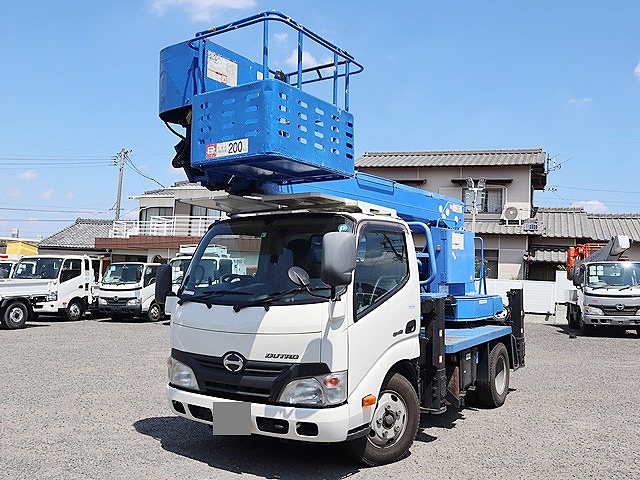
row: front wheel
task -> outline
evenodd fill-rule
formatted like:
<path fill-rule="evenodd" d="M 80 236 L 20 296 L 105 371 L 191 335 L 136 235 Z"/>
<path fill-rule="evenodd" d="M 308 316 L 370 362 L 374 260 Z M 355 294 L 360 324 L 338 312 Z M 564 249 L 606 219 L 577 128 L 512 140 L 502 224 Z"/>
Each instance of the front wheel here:
<path fill-rule="evenodd" d="M 8 329 L 18 329 L 24 327 L 29 315 L 29 311 L 27 307 L 23 302 L 17 301 L 12 301 L 6 308 L 2 317 L 2 324 Z"/>
<path fill-rule="evenodd" d="M 148 312 L 147 313 L 148 320 L 152 322 L 156 322 L 162 320 L 163 316 L 163 313 L 161 308 L 159 304 L 154 302 L 150 305 Z"/>
<path fill-rule="evenodd" d="M 371 429 L 367 435 L 349 442 L 349 449 L 352 456 L 358 461 L 371 466 L 375 466 L 393 462 L 401 458 L 408 450 L 413 442 L 419 426 L 420 412 L 417 394 L 412 384 L 402 375 L 395 373 L 389 379 L 383 387 L 378 400 L 371 424 Z"/>
<path fill-rule="evenodd" d="M 503 405 L 508 394 L 510 373 L 509 366 L 509 359 L 507 349 L 503 343 L 498 343 L 492 349 L 489 355 L 488 363 L 489 373 L 489 381 L 476 381 L 478 401 L 484 406 L 494 408 Z"/>
<path fill-rule="evenodd" d="M 77 321 L 82 319 L 84 313 L 84 309 L 83 305 L 81 301 L 77 299 L 70 301 L 65 312 L 65 317 L 70 321 Z"/>

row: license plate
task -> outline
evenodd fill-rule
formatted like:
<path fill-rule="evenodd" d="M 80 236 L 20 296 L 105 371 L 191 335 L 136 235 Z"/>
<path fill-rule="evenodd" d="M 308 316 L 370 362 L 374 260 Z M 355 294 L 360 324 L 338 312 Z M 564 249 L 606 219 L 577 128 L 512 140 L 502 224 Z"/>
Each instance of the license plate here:
<path fill-rule="evenodd" d="M 231 401 L 217 401 L 213 403 L 213 435 L 251 435 L 251 404 L 247 402 Z"/>

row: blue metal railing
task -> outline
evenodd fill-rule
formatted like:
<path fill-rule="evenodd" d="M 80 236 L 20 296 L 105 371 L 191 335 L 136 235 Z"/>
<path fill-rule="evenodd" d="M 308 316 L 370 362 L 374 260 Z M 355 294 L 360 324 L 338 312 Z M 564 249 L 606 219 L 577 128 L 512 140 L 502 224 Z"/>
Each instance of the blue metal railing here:
<path fill-rule="evenodd" d="M 262 42 L 262 71 L 264 78 L 275 76 L 277 72 L 269 67 L 269 22 L 280 22 L 290 27 L 298 32 L 297 49 L 297 65 L 296 69 L 284 74 L 287 83 L 295 85 L 301 90 L 303 85 L 328 80 L 333 81 L 333 93 L 332 104 L 338 108 L 339 80 L 344 78 L 344 109 L 349 111 L 349 93 L 350 77 L 363 71 L 364 67 L 353 58 L 350 54 L 278 11 L 267 11 L 255 15 L 196 33 L 195 37 L 189 40 L 189 45 L 199 52 L 199 73 L 201 83 L 204 89 L 205 63 L 205 56 L 204 39 L 240 29 L 249 26 L 263 23 Z M 305 38 L 325 49 L 332 54 L 334 62 L 303 68 L 303 53 Z M 308 78 L 310 73 L 316 73 L 316 78 Z M 328 69 L 332 71 L 325 73 Z M 356 67 L 352 70 L 352 65 Z"/>

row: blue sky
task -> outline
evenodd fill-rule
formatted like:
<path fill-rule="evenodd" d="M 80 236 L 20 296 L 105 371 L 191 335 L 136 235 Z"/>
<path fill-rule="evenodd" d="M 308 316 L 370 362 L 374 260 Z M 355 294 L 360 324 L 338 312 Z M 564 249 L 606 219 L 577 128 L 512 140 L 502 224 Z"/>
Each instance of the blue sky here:
<path fill-rule="evenodd" d="M 376 0 L 366 2 L 291 0 L 115 0 L 107 1 L 33 0 L 26 2 L 5 2 L 0 10 L 0 208 L 0 236 L 10 236 L 12 228 L 19 228 L 22 237 L 48 236 L 78 218 L 114 218 L 118 172 L 111 159 L 123 148 L 132 149 L 131 160 L 147 176 L 166 186 L 186 177 L 170 166 L 175 138 L 158 118 L 158 57 L 160 49 L 192 37 L 195 32 L 269 9 L 278 9 L 351 53 L 366 69 L 351 81 L 351 110 L 355 117 L 355 154 L 381 150 L 496 149 L 543 147 L 559 167 L 549 174 L 548 191 L 535 193 L 537 206 L 583 205 L 592 212 L 639 212 L 640 134 L 640 3 L 632 0 L 611 2 L 583 1 L 405 1 L 392 4 Z M 126 167 L 123 188 L 123 219 L 135 211 L 138 203 L 127 199 L 159 185 Z M 239 36 L 228 47 L 253 51 L 246 37 Z M 283 63 L 293 50 L 292 38 L 281 38 Z"/>

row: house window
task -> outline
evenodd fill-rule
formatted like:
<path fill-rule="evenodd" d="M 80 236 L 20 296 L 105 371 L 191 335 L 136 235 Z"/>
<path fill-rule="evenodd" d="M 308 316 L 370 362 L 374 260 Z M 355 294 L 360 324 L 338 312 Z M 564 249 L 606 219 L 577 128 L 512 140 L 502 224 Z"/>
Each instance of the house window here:
<path fill-rule="evenodd" d="M 198 217 L 219 217 L 219 211 L 212 208 L 202 207 L 204 206 L 191 205 L 191 216 Z"/>
<path fill-rule="evenodd" d="M 484 260 L 485 274 L 486 278 L 498 279 L 498 250 L 488 250 L 484 249 Z M 476 262 L 476 277 L 479 277 L 480 273 L 481 251 L 480 249 L 476 249 L 475 256 Z"/>
<path fill-rule="evenodd" d="M 503 208 L 503 188 L 485 188 L 482 192 L 478 192 L 477 207 L 479 213 L 501 213 Z M 465 205 L 465 212 L 469 213 L 472 212 L 473 200 L 474 191 L 464 188 L 463 190 L 462 199 Z"/>
<path fill-rule="evenodd" d="M 172 207 L 148 207 L 140 210 L 140 221 L 150 221 L 152 217 L 163 216 L 173 216 L 173 211 Z"/>

